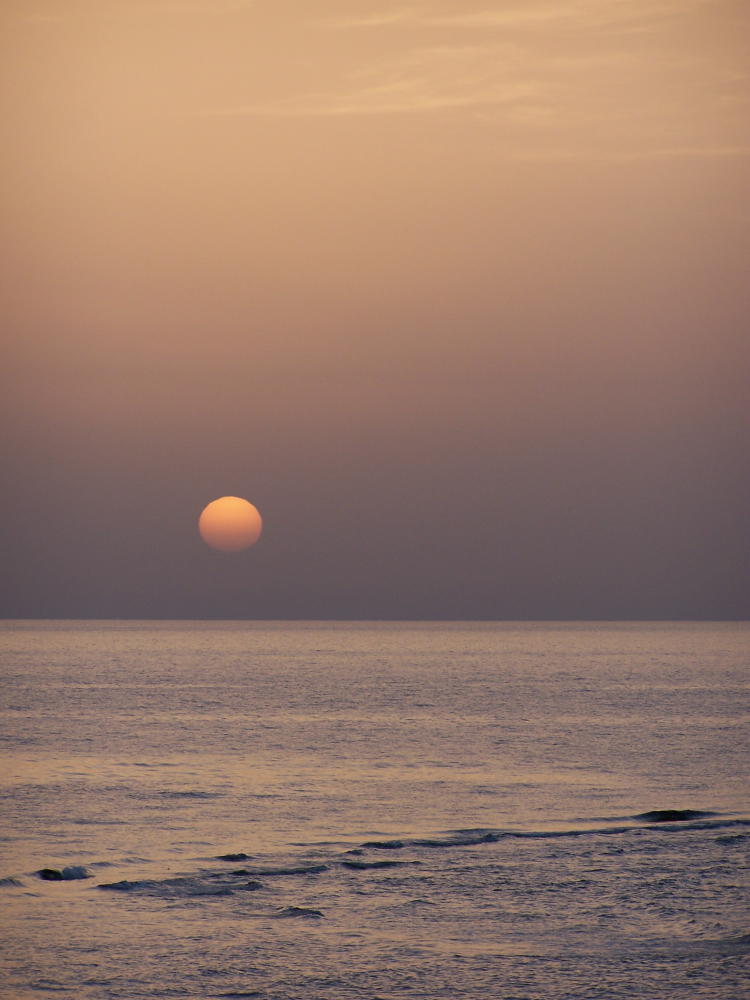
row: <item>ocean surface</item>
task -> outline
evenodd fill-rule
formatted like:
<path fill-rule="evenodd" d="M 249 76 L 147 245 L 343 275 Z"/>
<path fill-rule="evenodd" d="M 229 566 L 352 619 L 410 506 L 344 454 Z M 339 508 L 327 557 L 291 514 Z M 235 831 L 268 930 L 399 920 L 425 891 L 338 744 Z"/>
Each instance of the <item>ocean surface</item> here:
<path fill-rule="evenodd" d="M 739 623 L 514 623 L 56 622 L 0 622 L 2 681 L 0 784 L 0 996 L 16 998 L 262 998 L 266 1000 L 445 998 L 552 1000 L 559 998 L 741 998 L 750 996 L 750 738 L 750 625 Z"/>

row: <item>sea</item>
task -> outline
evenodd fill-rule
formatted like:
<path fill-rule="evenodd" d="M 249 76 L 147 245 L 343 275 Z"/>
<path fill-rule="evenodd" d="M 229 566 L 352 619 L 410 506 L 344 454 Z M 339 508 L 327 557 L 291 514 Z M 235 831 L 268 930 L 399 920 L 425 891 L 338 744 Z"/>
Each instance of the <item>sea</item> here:
<path fill-rule="evenodd" d="M 750 623 L 135 621 L 6 621 L 0 624 L 2 679 L 0 779 L 0 996 L 16 1000 L 153 998 L 304 1000 L 648 998 L 737 1000 L 750 996 L 750 739 Z"/>

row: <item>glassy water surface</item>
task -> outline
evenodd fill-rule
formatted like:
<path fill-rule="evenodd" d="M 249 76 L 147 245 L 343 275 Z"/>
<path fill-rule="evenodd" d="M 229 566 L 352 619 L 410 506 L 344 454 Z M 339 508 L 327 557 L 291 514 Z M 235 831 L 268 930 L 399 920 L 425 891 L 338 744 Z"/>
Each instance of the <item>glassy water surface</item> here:
<path fill-rule="evenodd" d="M 7 997 L 383 998 L 743 997 L 750 989 L 748 738 L 749 625 L 745 624 L 5 622 L 0 627 L 3 669 L 0 994 Z"/>

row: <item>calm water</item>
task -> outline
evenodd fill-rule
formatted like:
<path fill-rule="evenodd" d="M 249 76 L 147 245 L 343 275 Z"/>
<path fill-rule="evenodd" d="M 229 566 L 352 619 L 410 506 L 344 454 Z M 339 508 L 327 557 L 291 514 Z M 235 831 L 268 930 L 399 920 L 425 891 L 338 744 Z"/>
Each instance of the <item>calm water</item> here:
<path fill-rule="evenodd" d="M 0 625 L 3 670 L 0 994 L 5 997 L 120 998 L 515 998 L 738 998 L 750 995 L 748 732 L 750 626 L 743 624 L 389 624 L 354 623 L 8 622 Z M 44 867 L 67 876 L 53 881 L 38 877 Z"/>

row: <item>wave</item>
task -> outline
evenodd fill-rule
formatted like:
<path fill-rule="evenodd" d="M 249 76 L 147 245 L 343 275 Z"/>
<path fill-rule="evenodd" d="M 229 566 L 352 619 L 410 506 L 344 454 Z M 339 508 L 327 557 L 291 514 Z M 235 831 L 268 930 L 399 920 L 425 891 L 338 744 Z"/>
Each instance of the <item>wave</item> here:
<path fill-rule="evenodd" d="M 76 817 L 69 820 L 70 823 L 81 826 L 107 826 L 126 825 L 126 820 L 120 820 L 97 818 Z"/>
<path fill-rule="evenodd" d="M 740 933 L 717 939 L 712 939 L 691 943 L 690 951 L 693 956 L 699 951 L 706 952 L 715 956 L 728 958 L 744 956 L 750 951 L 750 933 Z"/>
<path fill-rule="evenodd" d="M 382 869 L 403 866 L 413 862 L 393 860 L 387 860 L 366 861 L 346 860 L 340 862 L 341 866 L 355 870 Z"/>
<path fill-rule="evenodd" d="M 35 872 L 39 878 L 46 881 L 61 881 L 78 880 L 92 878 L 86 867 L 80 865 L 66 866 L 62 869 L 43 868 Z"/>
<path fill-rule="evenodd" d="M 287 867 L 261 867 L 249 869 L 237 869 L 227 874 L 233 876 L 256 876 L 260 877 L 269 876 L 287 876 L 317 874 L 327 871 L 329 866 L 324 864 L 318 864 L 314 865 L 307 865 Z"/>
<path fill-rule="evenodd" d="M 495 843 L 505 836 L 509 836 L 512 834 L 499 831 L 479 830 L 481 831 L 455 831 L 444 837 L 436 838 L 422 838 L 406 840 L 376 841 L 365 842 L 361 846 L 365 848 L 380 850 L 397 850 L 407 846 L 433 848 L 464 846 L 471 846 L 488 843 Z"/>
<path fill-rule="evenodd" d="M 422 853 L 444 850 L 457 851 L 474 848 L 479 852 L 498 844 L 522 841 L 564 841 L 570 838 L 616 838 L 616 850 L 620 852 L 663 837 L 727 831 L 715 839 L 727 844 L 747 838 L 750 818 L 719 815 L 702 810 L 660 810 L 636 814 L 627 823 L 602 820 L 558 830 L 533 829 L 519 830 L 481 828 L 449 830 L 433 836 L 409 837 L 366 841 L 359 847 L 340 852 L 341 843 L 325 856 L 325 863 L 310 860 L 308 856 L 289 856 L 287 864 L 273 864 L 270 856 L 265 864 L 236 867 L 208 868 L 177 876 L 100 883 L 97 888 L 109 892 L 151 896 L 166 899 L 207 899 L 257 891 L 265 904 L 248 916 L 267 918 L 282 916 L 323 916 L 319 911 L 311 911 L 303 906 L 291 905 L 280 911 L 269 910 L 268 903 L 281 892 L 285 894 L 301 884 L 309 887 L 316 878 L 330 871 L 330 879 L 347 874 L 353 877 L 377 879 L 379 874 L 402 866 L 428 864 Z M 78 865 L 66 870 L 43 869 L 37 875 L 52 880 L 88 876 L 71 874 L 74 870 L 87 871 Z M 249 857 L 243 852 L 219 855 L 214 861 L 240 861 Z M 398 880 L 395 874 L 389 881 Z"/>
<path fill-rule="evenodd" d="M 277 918 L 319 918 L 323 917 L 323 912 L 315 909 L 295 906 L 289 906 L 273 914 Z"/>
<path fill-rule="evenodd" d="M 233 889 L 228 886 L 207 886 L 200 878 L 181 877 L 172 879 L 156 880 L 123 880 L 111 883 L 101 883 L 96 887 L 103 890 L 127 893 L 133 892 L 165 898 L 212 897 L 225 897 L 233 894 Z"/>
<path fill-rule="evenodd" d="M 495 830 L 489 829 L 449 831 L 443 836 L 431 838 L 417 838 L 365 841 L 360 846 L 364 849 L 383 851 L 396 851 L 408 848 L 451 848 L 493 844 L 503 840 L 516 839 L 542 840 L 592 836 L 613 836 L 622 835 L 645 829 L 662 833 L 677 833 L 685 831 L 717 830 L 736 827 L 750 827 L 750 818 L 700 818 L 718 816 L 714 813 L 688 810 L 675 811 L 658 811 L 659 819 L 653 819 L 654 813 L 644 813 L 630 818 L 629 824 L 573 828 L 562 830 Z M 671 818 L 671 813 L 679 813 L 679 818 Z"/>
<path fill-rule="evenodd" d="M 748 933 L 733 937 L 724 939 L 723 943 L 726 945 L 731 945 L 743 950 L 750 950 L 750 933 Z"/>
<path fill-rule="evenodd" d="M 637 820 L 641 820 L 650 823 L 677 822 L 682 822 L 713 817 L 720 815 L 714 812 L 688 809 L 657 809 L 638 814 L 630 818 Z"/>
<path fill-rule="evenodd" d="M 223 797 L 223 793 L 217 792 L 210 792 L 195 790 L 163 790 L 157 793 L 161 798 L 172 799 L 190 799 L 209 800 Z"/>
<path fill-rule="evenodd" d="M 722 835 L 716 838 L 716 842 L 723 845 L 737 844 L 742 843 L 750 839 L 750 835 L 746 833 L 737 833 L 735 834 L 728 834 Z"/>
<path fill-rule="evenodd" d="M 192 875 L 184 875 L 162 879 L 122 880 L 114 882 L 99 883 L 97 888 L 102 890 L 123 893 L 131 893 L 168 898 L 181 898 L 226 896 L 233 895 L 235 891 L 243 892 L 263 890 L 266 885 L 256 877 L 293 876 L 303 876 L 316 875 L 329 870 L 329 865 L 316 864 L 280 867 L 264 867 L 249 869 L 245 868 L 218 872 L 203 871 Z"/>
<path fill-rule="evenodd" d="M 219 1000 L 246 1000 L 246 998 L 256 998 L 264 996 L 260 992 L 254 991 L 245 991 L 243 992 L 232 991 L 228 992 L 222 993 L 216 995 Z"/>

